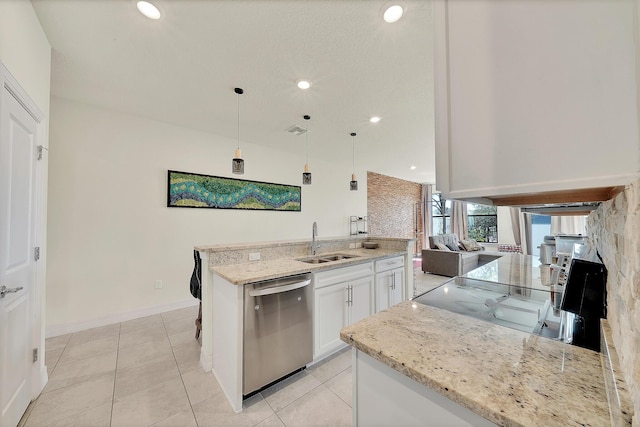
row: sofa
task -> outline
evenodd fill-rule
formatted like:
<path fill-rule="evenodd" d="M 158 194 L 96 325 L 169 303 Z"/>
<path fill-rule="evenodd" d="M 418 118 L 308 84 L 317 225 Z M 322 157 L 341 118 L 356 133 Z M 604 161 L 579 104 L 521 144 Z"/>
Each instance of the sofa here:
<path fill-rule="evenodd" d="M 422 271 L 438 275 L 453 277 L 465 274 L 504 255 L 504 253 L 490 251 L 486 251 L 483 247 L 477 247 L 477 250 L 466 250 L 459 240 L 457 234 L 443 234 L 445 235 L 429 236 L 429 249 L 422 249 Z M 471 247 L 475 246 L 471 243 Z"/>

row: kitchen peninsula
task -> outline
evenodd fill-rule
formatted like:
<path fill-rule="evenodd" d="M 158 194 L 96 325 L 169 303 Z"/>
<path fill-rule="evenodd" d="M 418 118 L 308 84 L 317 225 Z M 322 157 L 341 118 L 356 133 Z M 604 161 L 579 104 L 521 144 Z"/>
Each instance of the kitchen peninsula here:
<path fill-rule="evenodd" d="M 609 374 L 614 372 L 617 362 L 615 351 L 610 345 L 610 333 L 603 319 L 603 354 L 554 340 L 483 321 L 413 301 L 406 301 L 341 330 L 342 339 L 353 346 L 353 376 L 354 398 L 353 407 L 354 425 L 434 425 L 505 426 L 631 425 L 632 405 L 623 381 L 619 378 L 610 379 Z M 499 261 L 503 264 L 508 260 L 504 257 Z M 498 267 L 487 264 L 487 269 Z M 477 271 L 475 277 L 483 276 Z"/>
<path fill-rule="evenodd" d="M 308 332 L 309 340 L 313 336 L 313 363 L 346 346 L 340 339 L 340 328 L 374 313 L 379 302 L 386 302 L 387 306 L 396 302 L 392 295 L 399 295 L 400 300 L 413 294 L 413 276 L 412 261 L 413 239 L 373 237 L 349 237 L 306 240 L 194 247 L 203 255 L 202 288 L 202 335 L 201 366 L 206 371 L 213 371 L 234 411 L 241 412 L 245 388 L 243 384 L 244 326 L 246 311 L 245 306 L 251 287 L 266 281 L 284 279 L 301 274 L 312 277 L 310 288 L 316 297 L 308 299 L 303 293 L 295 298 L 300 304 L 313 302 L 311 313 L 314 330 Z M 363 241 L 376 242 L 378 247 L 374 249 L 363 249 Z M 250 303 L 250 311 L 261 310 L 263 303 Z M 293 290 L 305 285 L 302 280 L 289 286 Z M 252 291 L 256 295 L 267 295 L 264 290 Z"/>

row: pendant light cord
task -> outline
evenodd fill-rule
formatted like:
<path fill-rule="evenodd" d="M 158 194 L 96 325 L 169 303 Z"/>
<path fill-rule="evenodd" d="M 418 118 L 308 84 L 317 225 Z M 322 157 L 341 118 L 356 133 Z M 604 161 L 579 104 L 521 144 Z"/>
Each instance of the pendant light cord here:
<path fill-rule="evenodd" d="M 352 145 L 353 149 L 352 164 L 352 173 L 355 174 L 355 134 L 352 134 Z"/>
<path fill-rule="evenodd" d="M 238 92 L 237 97 L 237 139 L 238 137 L 237 144 L 237 148 L 240 149 L 240 104 L 239 97 L 240 99 L 240 95 Z"/>

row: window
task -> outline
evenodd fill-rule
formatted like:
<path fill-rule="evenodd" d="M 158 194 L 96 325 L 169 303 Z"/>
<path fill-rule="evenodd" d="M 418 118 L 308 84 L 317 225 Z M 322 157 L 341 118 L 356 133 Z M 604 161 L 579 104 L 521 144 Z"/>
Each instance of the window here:
<path fill-rule="evenodd" d="M 479 242 L 496 243 L 498 242 L 497 230 L 497 207 L 471 203 L 467 203 L 468 223 L 468 230 L 469 238 L 474 239 Z"/>
<path fill-rule="evenodd" d="M 479 242 L 498 243 L 497 226 L 497 207 L 471 203 L 467 203 L 468 227 L 469 237 Z M 440 194 L 434 194 L 432 200 L 432 228 L 434 234 L 447 234 L 451 233 L 451 201 L 442 198 Z"/>
<path fill-rule="evenodd" d="M 451 233 L 450 227 L 451 223 L 450 219 L 451 211 L 451 201 L 441 198 L 441 194 L 434 194 L 432 198 L 432 229 L 434 235 L 447 234 Z"/>

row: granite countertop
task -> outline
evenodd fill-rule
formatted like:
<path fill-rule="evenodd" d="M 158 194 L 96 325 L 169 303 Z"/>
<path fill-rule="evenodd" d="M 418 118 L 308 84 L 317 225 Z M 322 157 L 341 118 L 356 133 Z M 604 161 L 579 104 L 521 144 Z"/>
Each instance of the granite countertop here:
<path fill-rule="evenodd" d="M 406 301 L 345 328 L 341 332 L 341 339 L 372 357 L 498 425 L 511 426 L 599 426 L 610 425 L 610 414 L 599 353 L 557 341 L 481 321 L 454 313 L 410 301 Z"/>
<path fill-rule="evenodd" d="M 314 272 L 361 263 L 394 256 L 404 256 L 407 252 L 381 249 L 344 249 L 330 252 L 357 256 L 353 258 L 318 264 L 305 263 L 297 259 L 310 257 L 307 256 L 260 261 L 252 261 L 233 264 L 210 266 L 209 270 L 217 274 L 232 284 L 239 285 L 286 276 L 308 272 Z"/>

